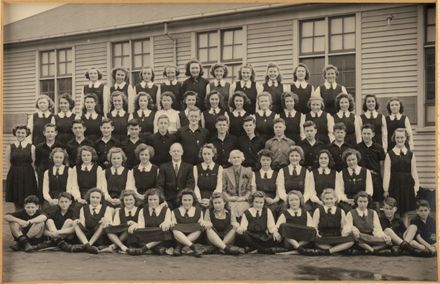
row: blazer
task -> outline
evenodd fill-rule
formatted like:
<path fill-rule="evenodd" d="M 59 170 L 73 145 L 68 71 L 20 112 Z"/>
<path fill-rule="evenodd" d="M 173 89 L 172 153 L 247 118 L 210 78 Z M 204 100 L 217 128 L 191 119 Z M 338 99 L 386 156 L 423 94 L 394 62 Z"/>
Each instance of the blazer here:
<path fill-rule="evenodd" d="M 194 189 L 193 165 L 186 163 L 182 161 L 180 165 L 178 173 L 176 178 L 174 168 L 172 162 L 168 162 L 161 165 L 160 167 L 157 185 L 164 193 L 166 200 L 175 200 L 178 193 L 185 188 L 189 188 Z"/>
<path fill-rule="evenodd" d="M 232 196 L 245 196 L 247 193 L 252 191 L 251 183 L 253 174 L 252 168 L 241 166 L 241 171 L 239 180 L 239 184 L 237 186 L 235 179 L 234 169 L 232 166 L 223 170 L 223 191 Z"/>

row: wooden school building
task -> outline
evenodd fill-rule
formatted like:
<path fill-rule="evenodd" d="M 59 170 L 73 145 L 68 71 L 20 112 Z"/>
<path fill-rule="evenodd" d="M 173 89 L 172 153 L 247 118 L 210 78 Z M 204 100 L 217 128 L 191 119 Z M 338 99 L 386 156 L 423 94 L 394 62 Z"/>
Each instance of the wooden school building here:
<path fill-rule="evenodd" d="M 259 82 L 263 82 L 268 62 L 274 62 L 280 66 L 284 84 L 293 81 L 293 68 L 300 62 L 306 63 L 311 72 L 311 83 L 316 87 L 322 83 L 321 71 L 325 64 L 331 63 L 340 69 L 338 81 L 355 97 L 357 114 L 361 114 L 362 97 L 366 94 L 376 94 L 381 104 L 380 110 L 384 112 L 386 101 L 392 97 L 400 97 L 413 126 L 416 158 L 421 185 L 430 188 L 435 187 L 435 30 L 435 4 L 269 4 L 253 3 L 243 4 L 66 4 L 53 9 L 4 26 L 3 137 L 3 148 L 14 140 L 10 130 L 15 124 L 26 121 L 26 117 L 35 111 L 35 99 L 38 94 L 47 94 L 56 101 L 59 95 L 67 92 L 78 98 L 83 86 L 87 80 L 84 75 L 88 68 L 94 66 L 103 71 L 103 81 L 109 85 L 113 83 L 110 75 L 112 67 L 123 66 L 130 70 L 130 84 L 135 85 L 139 80 L 137 74 L 143 66 L 153 66 L 156 75 L 155 82 L 161 83 L 163 67 L 169 64 L 177 65 L 180 70 L 179 80 L 184 80 L 184 64 L 192 58 L 198 58 L 208 70 L 213 63 L 220 62 L 227 64 L 230 69 L 230 80 L 236 80 L 239 66 L 245 62 L 253 64 Z M 3 178 L 8 170 L 5 166 L 3 172 Z"/>

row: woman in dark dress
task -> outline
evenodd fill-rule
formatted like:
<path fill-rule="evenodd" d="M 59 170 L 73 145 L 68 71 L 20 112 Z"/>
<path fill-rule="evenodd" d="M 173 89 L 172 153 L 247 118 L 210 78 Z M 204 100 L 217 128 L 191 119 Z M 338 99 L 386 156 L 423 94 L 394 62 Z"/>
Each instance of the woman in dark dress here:
<path fill-rule="evenodd" d="M 37 195 L 38 193 L 37 182 L 33 164 L 35 157 L 35 146 L 25 141 L 26 137 L 30 135 L 30 129 L 23 125 L 19 125 L 14 128 L 12 132 L 16 139 L 16 141 L 6 147 L 6 155 L 5 159 L 10 163 L 6 181 L 6 202 L 13 202 L 17 211 L 18 209 L 23 208 L 25 198 L 30 195 Z"/>
<path fill-rule="evenodd" d="M 218 62 L 211 67 L 210 72 L 210 73 L 214 79 L 207 85 L 206 90 L 206 94 L 210 94 L 212 91 L 216 91 L 220 93 L 222 95 L 223 101 L 219 103 L 221 104 L 219 105 L 227 106 L 228 104 L 230 93 L 231 86 L 229 82 L 225 81 L 225 80 L 228 76 L 229 71 L 227 66 Z M 206 109 L 209 110 L 209 108 Z"/>
<path fill-rule="evenodd" d="M 149 135 L 153 134 L 154 130 L 154 118 L 156 113 L 153 109 L 154 106 L 152 97 L 148 93 L 140 91 L 137 95 L 135 101 L 135 110 L 129 117 L 129 121 L 132 119 L 136 119 L 138 122 L 141 129 L 139 136 L 141 140 L 145 141 Z"/>
<path fill-rule="evenodd" d="M 129 114 L 125 109 L 127 104 L 127 98 L 123 92 L 116 91 L 111 94 L 110 98 L 111 106 L 111 111 L 106 115 L 113 123 L 114 129 L 112 135 L 118 142 L 124 141 L 127 137 L 127 130 Z"/>
<path fill-rule="evenodd" d="M 75 105 L 75 103 L 69 94 L 64 94 L 59 97 L 59 112 L 55 117 L 55 121 L 58 134 L 57 133 L 56 140 L 63 146 L 67 145 L 67 142 L 73 139 L 74 137 L 72 130 L 72 127 L 75 116 L 72 110 Z"/>
<path fill-rule="evenodd" d="M 151 163 L 151 160 L 154 156 L 155 150 L 150 146 L 145 144 L 141 144 L 136 147 L 135 152 L 136 157 L 139 159 L 140 163 L 132 169 L 133 176 L 134 180 L 134 185 L 136 189 L 139 194 L 143 195 L 148 189 L 156 187 L 159 170 L 157 166 Z"/>
<path fill-rule="evenodd" d="M 29 116 L 27 126 L 31 131 L 32 137 L 31 135 L 31 140 L 33 145 L 37 145 L 43 142 L 45 142 L 45 138 L 43 134 L 44 126 L 48 123 L 55 124 L 55 120 L 54 116 L 52 112 L 54 108 L 54 102 L 49 96 L 45 95 L 39 95 L 36 101 L 36 107 L 37 111 L 33 115 Z"/>
<path fill-rule="evenodd" d="M 284 92 L 281 98 L 281 102 L 283 110 L 280 115 L 280 118 L 284 119 L 286 125 L 285 136 L 293 140 L 296 144 L 300 143 L 304 136 L 303 129 L 303 125 L 305 121 L 305 115 L 296 109 L 296 107 L 299 101 L 298 97 L 295 93 L 291 92 Z"/>
<path fill-rule="evenodd" d="M 315 92 L 316 94 L 321 96 L 324 102 L 325 108 L 323 110 L 333 116 L 336 112 L 336 96 L 341 93 L 347 93 L 346 88 L 336 82 L 336 80 L 339 74 L 338 68 L 335 66 L 330 64 L 325 66 L 323 70 L 323 77 L 325 80 L 324 84 L 318 87 Z"/>
<path fill-rule="evenodd" d="M 126 96 L 127 100 L 129 103 L 125 105 L 124 106 L 124 110 L 130 112 L 134 111 L 133 110 L 133 102 L 136 94 L 135 94 L 133 89 L 131 85 L 129 83 L 129 74 L 127 70 L 125 68 L 121 67 L 117 67 L 112 70 L 112 76 L 114 83 L 114 85 L 110 87 L 110 94 L 111 94 L 116 91 L 122 92 Z"/>
<path fill-rule="evenodd" d="M 354 107 L 354 98 L 349 94 L 341 93 L 336 96 L 336 112 L 333 117 L 334 119 L 334 123 L 342 122 L 346 127 L 346 133 L 345 142 L 353 147 L 362 141 L 361 135 L 360 120 L 359 116 L 358 116 L 353 113 Z"/>
<path fill-rule="evenodd" d="M 245 64 L 240 67 L 238 73 L 238 77 L 239 81 L 232 83 L 231 88 L 231 93 L 235 93 L 236 91 L 240 91 L 244 92 L 250 101 L 250 104 L 245 106 L 245 110 L 251 114 L 254 114 L 256 110 L 256 103 L 257 95 L 263 91 L 263 86 L 255 81 L 255 76 L 256 78 L 255 71 L 251 64 Z"/>
<path fill-rule="evenodd" d="M 389 114 L 386 118 L 387 130 L 388 137 L 387 141 L 388 141 L 387 149 L 389 150 L 393 149 L 396 144 L 393 138 L 394 131 L 399 128 L 403 128 L 406 129 L 407 135 L 406 143 L 406 147 L 410 149 L 410 150 L 414 150 L 414 146 L 412 128 L 409 119 L 406 115 L 403 115 L 404 107 L 401 101 L 397 98 L 393 98 L 388 101 L 386 108 Z"/>
<path fill-rule="evenodd" d="M 224 105 L 224 100 L 223 95 L 218 91 L 214 90 L 207 94 L 205 99 L 205 103 L 206 107 L 205 111 L 203 111 L 201 121 L 202 127 L 208 129 L 211 138 L 216 136 L 217 131 L 215 126 L 216 120 L 219 116 L 223 115 L 229 118 Z"/>
<path fill-rule="evenodd" d="M 177 80 L 178 77 L 180 73 L 177 67 L 177 66 L 168 65 L 164 67 L 163 75 L 165 78 L 164 82 L 160 85 L 160 90 L 161 94 L 165 92 L 170 92 L 174 94 L 175 101 L 174 99 L 173 103 L 172 108 L 177 111 L 181 111 L 182 95 L 182 83 L 178 81 Z M 159 99 L 158 102 L 158 109 L 162 109 L 160 103 L 161 99 Z"/>
<path fill-rule="evenodd" d="M 134 93 L 136 96 L 141 92 L 146 93 L 150 95 L 152 100 L 152 105 L 151 110 L 156 110 L 158 109 L 158 105 L 160 101 L 160 90 L 158 85 L 154 84 L 155 75 L 154 72 L 153 68 L 148 66 L 149 67 L 144 67 L 139 73 L 139 79 L 142 81 L 134 87 Z M 136 102 L 134 111 L 139 110 L 137 109 L 136 108 Z"/>
<path fill-rule="evenodd" d="M 188 62 L 185 66 L 185 75 L 189 77 L 182 83 L 182 89 L 181 91 L 183 95 L 188 91 L 194 91 L 197 95 L 197 102 L 196 106 L 202 111 L 205 110 L 204 104 L 206 93 L 206 88 L 209 83 L 209 81 L 201 76 L 204 74 L 203 67 L 199 61 L 193 59 Z"/>
<path fill-rule="evenodd" d="M 83 86 L 82 92 L 82 97 L 81 102 L 84 102 L 84 95 L 92 93 L 97 95 L 99 108 L 96 110 L 99 114 L 103 115 L 109 111 L 110 88 L 106 85 L 100 81 L 102 79 L 103 75 L 101 71 L 95 67 L 91 67 L 85 74 L 86 79 L 89 80 L 89 83 Z"/>
<path fill-rule="evenodd" d="M 86 94 L 84 98 L 84 107 L 83 112 L 82 119 L 86 128 L 85 137 L 94 143 L 96 142 L 101 135 L 100 126 L 103 116 L 96 111 L 100 108 L 98 104 L 98 97 L 94 94 Z"/>
<path fill-rule="evenodd" d="M 282 84 L 282 77 L 280 73 L 280 70 L 278 65 L 274 63 L 268 63 L 265 79 L 265 83 L 263 85 L 263 90 L 271 94 L 271 98 L 272 102 L 271 110 L 279 115 L 282 111 L 284 109 L 282 108 L 281 99 L 282 94 L 285 90 L 284 84 Z"/>
<path fill-rule="evenodd" d="M 294 81 L 290 88 L 291 92 L 292 92 L 298 96 L 298 103 L 295 104 L 295 109 L 303 114 L 306 114 L 310 112 L 310 109 L 308 105 L 308 102 L 312 93 L 314 92 L 314 88 L 311 84 L 307 83 L 310 78 L 310 73 L 306 65 L 300 62 L 295 68 L 293 73 Z"/>
<path fill-rule="evenodd" d="M 387 149 L 388 142 L 387 138 L 388 134 L 387 127 L 387 123 L 384 115 L 378 112 L 379 104 L 375 95 L 371 94 L 367 94 L 364 99 L 363 108 L 364 113 L 360 115 L 361 119 L 361 127 L 366 124 L 370 124 L 374 126 L 374 133 L 373 142 L 380 144 L 383 148 L 386 153 Z"/>
<path fill-rule="evenodd" d="M 242 91 L 237 91 L 232 94 L 230 102 L 229 101 L 231 111 L 228 116 L 230 120 L 230 134 L 239 137 L 246 134 L 243 127 L 244 118 L 250 114 L 245 110 L 250 103 L 250 101 L 246 94 Z"/>

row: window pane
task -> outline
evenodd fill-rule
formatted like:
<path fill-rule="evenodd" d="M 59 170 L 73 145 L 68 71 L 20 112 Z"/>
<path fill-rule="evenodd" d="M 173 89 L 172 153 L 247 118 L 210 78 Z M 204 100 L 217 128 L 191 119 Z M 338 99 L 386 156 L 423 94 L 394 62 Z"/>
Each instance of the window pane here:
<path fill-rule="evenodd" d="M 304 38 L 306 39 L 302 39 L 301 44 L 301 53 L 308 53 L 313 52 L 313 38 Z"/>
<path fill-rule="evenodd" d="M 72 74 L 72 65 L 73 65 L 70 61 L 68 64 L 67 62 L 67 66 L 66 69 L 67 67 L 66 74 Z"/>
<path fill-rule="evenodd" d="M 124 67 L 128 69 L 130 65 L 129 64 L 129 57 L 127 56 L 128 57 L 123 57 L 122 62 L 122 67 Z"/>
<path fill-rule="evenodd" d="M 73 60 L 72 56 L 73 54 L 72 49 L 67 49 L 66 57 L 66 61 L 71 61 Z"/>
<path fill-rule="evenodd" d="M 338 34 L 342 33 L 342 18 L 334 18 L 336 19 L 331 19 L 331 34 Z"/>
<path fill-rule="evenodd" d="M 232 81 L 238 80 L 238 71 L 240 67 L 240 64 L 236 64 L 232 65 L 229 65 L 227 66 L 229 70 L 228 75 L 229 76 L 225 79 L 229 82 L 232 83 Z"/>
<path fill-rule="evenodd" d="M 141 54 L 142 52 L 142 42 L 140 41 L 135 41 L 134 44 L 134 54 Z"/>
<path fill-rule="evenodd" d="M 435 26 L 429 26 L 427 27 L 426 42 L 435 42 Z"/>
<path fill-rule="evenodd" d="M 41 63 L 43 64 L 47 64 L 48 62 L 48 54 L 47 52 L 43 52 L 42 54 L 41 52 Z"/>
<path fill-rule="evenodd" d="M 150 54 L 144 54 L 143 57 L 143 66 L 146 66 L 151 65 Z"/>
<path fill-rule="evenodd" d="M 50 64 L 49 67 L 48 75 L 51 76 L 55 75 L 55 66 L 54 64 Z"/>
<path fill-rule="evenodd" d="M 324 52 L 325 48 L 325 38 L 323 37 L 315 37 L 314 40 L 314 52 Z"/>
<path fill-rule="evenodd" d="M 315 21 L 314 30 L 314 35 L 317 36 L 325 35 L 325 24 L 324 20 L 319 20 L 321 21 Z"/>
<path fill-rule="evenodd" d="M 63 79 L 58 79 L 58 94 L 60 95 L 66 93 L 72 94 L 72 79 L 70 78 L 67 78 Z"/>
<path fill-rule="evenodd" d="M 314 86 L 318 86 L 321 85 L 322 81 L 322 70 L 324 66 L 324 62 L 325 62 L 323 57 L 318 57 L 320 58 L 307 58 L 301 59 L 301 63 L 306 64 L 310 72 L 310 78 L 309 82 Z"/>
<path fill-rule="evenodd" d="M 55 51 L 51 51 L 49 54 L 49 62 L 51 63 L 55 63 Z"/>
<path fill-rule="evenodd" d="M 134 59 L 133 62 L 133 67 L 136 68 L 141 68 L 142 66 L 142 55 L 136 55 L 132 58 Z"/>
<path fill-rule="evenodd" d="M 355 32 L 355 17 L 351 16 L 353 17 L 345 17 L 344 20 L 344 33 L 348 33 Z"/>
<path fill-rule="evenodd" d="M 233 31 L 224 31 L 223 34 L 223 45 L 232 45 L 233 43 Z"/>
<path fill-rule="evenodd" d="M 210 48 L 209 50 L 208 59 L 210 62 L 217 61 L 218 55 L 218 48 L 216 47 L 214 48 Z"/>
<path fill-rule="evenodd" d="M 233 52 L 233 58 L 236 59 L 241 59 L 242 57 L 242 45 L 234 45 Z"/>
<path fill-rule="evenodd" d="M 242 44 L 243 42 L 243 33 L 242 29 L 239 29 L 234 31 L 234 43 L 238 43 Z"/>
<path fill-rule="evenodd" d="M 203 34 L 199 34 L 199 48 L 207 47 L 208 45 L 208 34 L 206 33 L 201 33 Z"/>
<path fill-rule="evenodd" d="M 41 77 L 45 77 L 48 76 L 48 67 L 47 65 L 43 65 L 42 67 L 41 65 Z"/>
<path fill-rule="evenodd" d="M 356 85 L 355 60 L 355 55 L 340 55 L 336 56 L 329 56 L 329 63 L 335 65 L 339 71 L 339 75 L 337 79 L 338 83 L 339 83 L 347 88 L 347 91 L 352 92 L 353 97 L 355 98 L 355 93 L 354 95 Z"/>
<path fill-rule="evenodd" d="M 228 47 L 224 47 L 223 50 L 222 59 L 224 60 L 228 60 L 232 59 L 232 46 L 226 46 Z"/>
<path fill-rule="evenodd" d="M 65 59 L 66 55 L 65 52 L 66 54 L 65 50 L 59 50 L 58 53 L 58 62 L 63 62 L 67 61 Z"/>
<path fill-rule="evenodd" d="M 208 62 L 208 50 L 206 49 L 199 49 L 199 54 L 198 59 L 202 62 Z"/>
<path fill-rule="evenodd" d="M 338 50 L 342 50 L 342 40 L 343 36 L 341 35 L 332 35 L 331 38 L 331 43 L 330 47 L 332 51 Z"/>
<path fill-rule="evenodd" d="M 216 32 L 212 32 L 214 33 L 209 33 L 209 46 L 211 47 L 218 46 L 218 36 Z"/>
<path fill-rule="evenodd" d="M 426 100 L 433 101 L 435 100 L 435 47 L 425 48 L 425 84 Z"/>
<path fill-rule="evenodd" d="M 309 22 L 303 22 L 302 25 L 302 37 L 309 37 L 313 36 L 313 22 L 311 21 Z"/>
<path fill-rule="evenodd" d="M 122 45 L 120 44 L 114 44 L 114 48 L 113 53 L 114 56 L 120 56 L 122 53 L 122 49 L 121 51 Z"/>
<path fill-rule="evenodd" d="M 143 43 L 143 53 L 150 53 L 150 41 L 148 40 L 144 40 Z"/>
<path fill-rule="evenodd" d="M 40 94 L 44 94 L 49 96 L 50 98 L 54 100 L 54 80 L 44 80 L 40 81 Z"/>
<path fill-rule="evenodd" d="M 59 75 L 63 75 L 66 74 L 66 64 L 64 63 L 60 63 L 58 66 L 59 70 L 58 68 L 58 73 Z"/>
<path fill-rule="evenodd" d="M 129 44 L 128 42 L 124 42 L 123 45 L 122 54 L 124 55 L 128 55 L 129 53 Z"/>
<path fill-rule="evenodd" d="M 426 23 L 429 25 L 434 25 L 435 23 L 435 7 L 432 7 L 427 9 L 427 19 Z"/>
<path fill-rule="evenodd" d="M 355 49 L 355 34 L 345 34 L 344 37 L 344 45 L 343 49 L 346 50 Z"/>

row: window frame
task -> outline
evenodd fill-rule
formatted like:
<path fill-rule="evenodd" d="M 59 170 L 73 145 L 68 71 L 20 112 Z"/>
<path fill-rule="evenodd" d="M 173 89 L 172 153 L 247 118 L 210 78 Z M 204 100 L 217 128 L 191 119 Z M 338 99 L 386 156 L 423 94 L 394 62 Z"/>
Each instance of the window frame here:
<path fill-rule="evenodd" d="M 435 4 L 433 5 L 427 5 L 423 10 L 423 34 L 424 38 L 423 43 L 423 71 L 424 77 L 423 81 L 424 99 L 423 106 L 425 107 L 424 124 L 425 127 L 430 127 L 435 126 L 435 120 L 436 122 L 435 114 L 432 120 L 433 121 L 429 121 L 428 116 L 429 112 L 426 110 L 430 107 L 434 107 L 434 113 L 435 113 L 435 89 L 434 92 L 434 98 L 429 100 L 428 95 L 427 66 L 426 61 L 427 51 L 430 50 L 431 52 L 434 51 L 434 57 L 435 55 L 435 42 L 427 42 L 428 36 L 428 27 L 434 26 L 435 30 L 436 21 L 434 24 L 428 24 L 428 12 L 430 9 L 434 9 L 434 16 L 436 16 L 436 8 Z M 434 75 L 435 73 L 435 60 L 434 62 Z"/>

